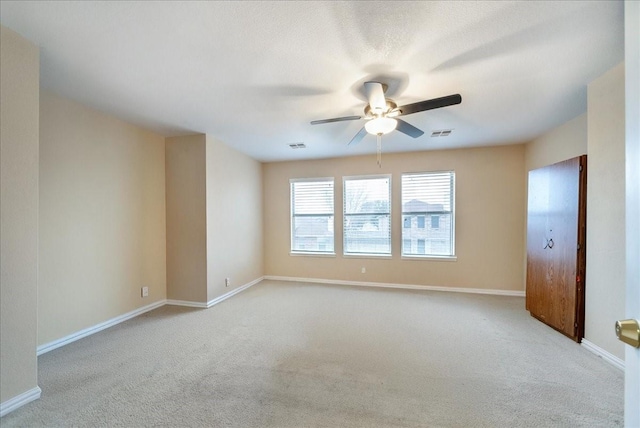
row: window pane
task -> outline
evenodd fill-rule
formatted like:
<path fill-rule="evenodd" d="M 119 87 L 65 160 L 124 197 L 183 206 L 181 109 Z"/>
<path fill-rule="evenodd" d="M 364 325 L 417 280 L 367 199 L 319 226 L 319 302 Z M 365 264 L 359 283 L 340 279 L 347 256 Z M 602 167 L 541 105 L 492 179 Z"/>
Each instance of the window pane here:
<path fill-rule="evenodd" d="M 293 215 L 312 214 L 334 214 L 334 185 L 333 181 L 304 181 L 300 182 L 293 182 L 291 185 L 292 192 L 293 210 Z"/>
<path fill-rule="evenodd" d="M 402 179 L 402 196 L 403 212 L 425 212 L 452 211 L 452 206 L 453 180 L 454 176 L 454 172 L 441 172 L 437 173 L 411 174 L 403 174 Z"/>
<path fill-rule="evenodd" d="M 391 254 L 390 190 L 390 176 L 372 178 L 350 178 L 344 179 L 344 254 Z"/>
<path fill-rule="evenodd" d="M 291 252 L 311 252 L 334 253 L 334 186 L 333 179 L 323 179 L 319 180 L 291 181 L 291 203 L 292 211 L 291 226 Z"/>
<path fill-rule="evenodd" d="M 455 179 L 454 172 L 440 172 L 436 173 L 402 174 L 402 206 L 404 226 L 402 230 L 403 243 L 409 241 L 409 245 L 403 244 L 403 255 L 444 256 L 454 255 L 454 184 Z M 411 222 L 411 217 L 416 217 L 418 222 Z"/>
<path fill-rule="evenodd" d="M 304 217 L 293 217 L 293 226 L 292 251 L 298 251 L 327 252 L 333 252 L 334 244 L 334 234 L 333 232 L 334 216 L 306 216 Z"/>
<path fill-rule="evenodd" d="M 434 228 L 430 227 L 424 228 L 413 227 L 408 229 L 403 229 L 403 255 L 437 255 L 439 256 L 451 255 L 451 237 L 452 233 L 451 215 L 440 215 L 439 228 Z M 424 241 L 424 251 L 419 250 L 419 241 Z M 428 221 L 427 226 L 432 225 Z M 408 246 L 406 243 L 410 243 Z"/>

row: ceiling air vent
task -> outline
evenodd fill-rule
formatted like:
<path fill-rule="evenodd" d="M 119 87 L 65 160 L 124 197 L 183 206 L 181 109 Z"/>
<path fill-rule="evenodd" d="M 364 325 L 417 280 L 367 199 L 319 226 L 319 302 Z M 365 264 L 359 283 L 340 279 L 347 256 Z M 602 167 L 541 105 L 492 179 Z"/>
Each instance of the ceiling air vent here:
<path fill-rule="evenodd" d="M 432 131 L 431 137 L 445 137 L 450 135 L 452 131 L 453 130 L 450 129 L 446 130 L 442 130 Z"/>
<path fill-rule="evenodd" d="M 306 145 L 303 143 L 293 143 L 288 145 L 293 149 L 301 149 L 306 148 Z"/>

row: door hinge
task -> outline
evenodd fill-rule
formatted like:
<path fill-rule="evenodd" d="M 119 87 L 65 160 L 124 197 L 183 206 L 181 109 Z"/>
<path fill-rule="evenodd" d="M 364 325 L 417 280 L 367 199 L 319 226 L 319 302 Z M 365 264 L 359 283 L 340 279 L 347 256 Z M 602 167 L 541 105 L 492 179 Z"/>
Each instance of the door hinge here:
<path fill-rule="evenodd" d="M 582 172 L 583 170 L 583 165 L 581 165 L 583 164 L 579 165 L 579 171 Z"/>
<path fill-rule="evenodd" d="M 581 245 L 579 244 L 577 244 L 577 251 L 580 251 L 581 247 Z"/>

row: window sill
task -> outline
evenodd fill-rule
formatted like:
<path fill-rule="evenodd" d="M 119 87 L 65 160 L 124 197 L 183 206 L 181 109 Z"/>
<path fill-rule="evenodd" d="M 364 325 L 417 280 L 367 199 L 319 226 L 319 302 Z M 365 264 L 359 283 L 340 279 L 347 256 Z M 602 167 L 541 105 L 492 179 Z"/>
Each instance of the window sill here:
<path fill-rule="evenodd" d="M 414 256 L 404 255 L 400 257 L 402 260 L 423 261 L 435 261 L 452 262 L 456 262 L 457 260 L 457 256 Z"/>
<path fill-rule="evenodd" d="M 363 253 L 361 254 L 343 254 L 344 259 L 345 258 L 361 258 L 380 259 L 391 259 L 394 257 L 390 254 L 369 254 Z"/>
<path fill-rule="evenodd" d="M 289 254 L 291 255 L 289 256 L 300 256 L 321 257 L 326 257 L 335 258 L 337 254 L 333 253 L 312 252 L 295 252 L 291 251 Z"/>

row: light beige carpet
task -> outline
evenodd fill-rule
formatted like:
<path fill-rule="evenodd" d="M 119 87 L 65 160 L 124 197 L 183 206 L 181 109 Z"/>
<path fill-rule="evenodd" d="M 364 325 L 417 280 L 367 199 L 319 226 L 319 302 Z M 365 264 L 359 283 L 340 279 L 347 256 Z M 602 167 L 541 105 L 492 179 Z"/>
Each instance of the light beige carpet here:
<path fill-rule="evenodd" d="M 1 427 L 75 426 L 240 427 L 600 427 L 623 426 L 623 373 L 528 315 L 522 298 L 275 282 L 265 281 L 208 310 L 166 306 L 39 357 L 39 385 L 43 391 L 41 398 L 0 419 Z"/>

